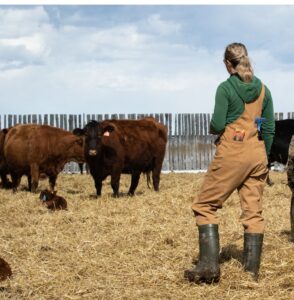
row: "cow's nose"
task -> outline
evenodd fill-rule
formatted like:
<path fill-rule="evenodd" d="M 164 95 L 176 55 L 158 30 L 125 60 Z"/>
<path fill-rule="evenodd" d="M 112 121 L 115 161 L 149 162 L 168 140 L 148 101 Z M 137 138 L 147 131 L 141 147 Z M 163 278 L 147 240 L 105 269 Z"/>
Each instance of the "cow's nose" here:
<path fill-rule="evenodd" d="M 92 156 L 96 156 L 97 155 L 97 151 L 95 149 L 93 150 L 89 150 L 89 155 Z"/>

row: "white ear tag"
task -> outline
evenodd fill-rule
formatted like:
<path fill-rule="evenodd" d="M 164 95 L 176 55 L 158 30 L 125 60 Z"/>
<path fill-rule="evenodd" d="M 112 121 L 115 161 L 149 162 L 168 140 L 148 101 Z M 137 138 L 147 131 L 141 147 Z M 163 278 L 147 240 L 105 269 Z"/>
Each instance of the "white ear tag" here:
<path fill-rule="evenodd" d="M 105 131 L 103 135 L 104 136 L 110 136 L 110 132 L 109 131 Z"/>

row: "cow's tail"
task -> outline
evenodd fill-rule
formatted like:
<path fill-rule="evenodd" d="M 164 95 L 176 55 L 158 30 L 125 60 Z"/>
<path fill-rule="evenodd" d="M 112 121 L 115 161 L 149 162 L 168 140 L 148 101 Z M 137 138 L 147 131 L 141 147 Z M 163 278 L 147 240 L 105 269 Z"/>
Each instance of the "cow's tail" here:
<path fill-rule="evenodd" d="M 152 171 L 146 171 L 148 172 L 144 172 L 145 177 L 146 176 L 147 182 L 147 186 L 150 190 L 151 186 L 151 174 L 150 176 L 151 172 Z"/>

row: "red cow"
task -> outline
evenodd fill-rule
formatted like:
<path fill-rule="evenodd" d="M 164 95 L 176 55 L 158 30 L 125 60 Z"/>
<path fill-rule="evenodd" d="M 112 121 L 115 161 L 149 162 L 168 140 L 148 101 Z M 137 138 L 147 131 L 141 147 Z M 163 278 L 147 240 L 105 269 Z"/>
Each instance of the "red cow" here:
<path fill-rule="evenodd" d="M 28 125 L 17 125 L 9 129 L 5 139 L 4 148 L 4 155 L 12 180 L 13 190 L 16 191 L 22 175 L 28 175 L 29 189 L 34 193 L 38 185 L 39 177 L 41 173 L 46 174 L 49 178 L 50 187 L 53 192 L 57 176 L 63 169 L 65 164 L 70 161 L 80 161 L 84 159 L 83 154 L 83 139 L 74 135 L 70 132 L 50 126 L 44 125 L 26 124 Z"/>

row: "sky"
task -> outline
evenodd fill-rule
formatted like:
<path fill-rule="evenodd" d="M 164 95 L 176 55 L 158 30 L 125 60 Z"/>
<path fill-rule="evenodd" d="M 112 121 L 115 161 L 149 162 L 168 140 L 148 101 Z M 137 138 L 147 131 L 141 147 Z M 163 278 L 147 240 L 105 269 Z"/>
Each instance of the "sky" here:
<path fill-rule="evenodd" d="M 276 112 L 294 112 L 294 5 L 97 5 L 0 5 L 0 114 L 91 113 L 212 113 L 217 86 L 229 77 L 223 63 L 223 55 L 226 45 L 233 42 L 242 42 L 247 46 L 256 76 L 260 78 L 271 91 Z"/>

